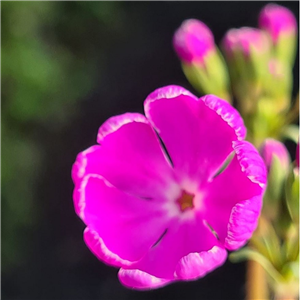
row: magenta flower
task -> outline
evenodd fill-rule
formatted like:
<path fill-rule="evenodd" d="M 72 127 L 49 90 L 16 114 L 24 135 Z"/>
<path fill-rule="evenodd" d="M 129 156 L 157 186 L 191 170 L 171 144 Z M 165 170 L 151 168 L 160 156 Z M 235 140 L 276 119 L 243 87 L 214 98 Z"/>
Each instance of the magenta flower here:
<path fill-rule="evenodd" d="M 223 47 L 225 51 L 229 58 L 230 58 L 232 54 L 238 51 L 244 54 L 245 58 L 250 56 L 251 52 L 260 53 L 265 53 L 269 51 L 270 47 L 268 40 L 264 32 L 258 29 L 254 28 L 247 27 L 243 27 L 239 29 L 230 29 L 226 34 L 223 40 Z"/>
<path fill-rule="evenodd" d="M 192 62 L 203 63 L 205 56 L 210 52 L 215 50 L 214 38 L 212 33 L 206 25 L 200 21 L 195 19 L 190 19 L 183 22 L 179 29 L 175 33 L 173 39 L 173 45 L 176 52 L 180 59 L 184 62 L 188 64 Z"/>
<path fill-rule="evenodd" d="M 274 4 L 267 4 L 261 12 L 259 18 L 259 24 L 260 28 L 265 29 L 270 35 L 272 39 L 274 44 L 276 44 L 280 35 L 290 35 L 294 36 L 297 31 L 297 23 L 295 18 L 291 11 L 284 7 Z"/>
<path fill-rule="evenodd" d="M 230 104 L 212 95 L 198 98 L 183 88 L 176 86 L 168 86 L 156 90 L 148 96 L 144 103 L 146 117 L 137 113 L 128 113 L 110 118 L 100 127 L 96 145 L 79 154 L 72 170 L 72 176 L 75 184 L 74 195 L 75 210 L 87 226 L 84 235 L 85 243 L 98 258 L 106 263 L 120 268 L 118 275 L 122 285 L 138 289 L 157 288 L 178 280 L 194 280 L 201 277 L 223 264 L 226 259 L 228 250 L 234 250 L 244 245 L 256 227 L 261 208 L 266 179 L 265 164 L 252 144 L 244 141 L 246 130 L 239 114 Z M 233 158 L 227 168 L 220 173 L 220 169 L 232 154 Z M 160 142 L 160 137 L 170 156 L 171 162 Z"/>

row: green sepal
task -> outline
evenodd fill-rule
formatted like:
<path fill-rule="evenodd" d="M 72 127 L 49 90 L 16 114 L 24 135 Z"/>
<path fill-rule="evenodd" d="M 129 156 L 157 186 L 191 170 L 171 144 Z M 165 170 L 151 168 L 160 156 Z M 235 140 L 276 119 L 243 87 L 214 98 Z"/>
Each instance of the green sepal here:
<path fill-rule="evenodd" d="M 239 108 L 243 116 L 255 112 L 255 108 L 256 102 L 262 95 L 264 86 L 265 77 L 267 76 L 268 62 L 270 58 L 270 54 L 268 51 L 261 53 L 257 53 L 257 50 L 251 47 L 250 48 L 250 52 L 246 55 L 241 49 L 237 49 L 232 53 L 227 55 L 226 58 L 229 69 L 232 85 L 233 91 L 235 95 L 239 102 Z"/>
<path fill-rule="evenodd" d="M 234 252 L 229 255 L 229 260 L 234 263 L 239 262 L 246 260 L 252 260 L 258 262 L 266 271 L 272 279 L 276 282 L 280 282 L 284 280 L 284 279 L 280 273 L 274 267 L 270 261 L 264 256 L 255 250 L 248 247 L 246 247 L 238 251 Z"/>
<path fill-rule="evenodd" d="M 224 60 L 221 54 L 217 48 L 216 51 L 213 51 L 207 54 L 202 63 L 198 63 L 194 62 L 190 64 L 182 63 L 182 68 L 184 73 L 186 77 L 190 83 L 199 93 L 204 94 L 213 94 L 231 103 L 231 98 L 229 86 L 229 77 L 226 65 Z"/>
<path fill-rule="evenodd" d="M 290 167 L 289 173 L 286 181 L 285 186 L 286 204 L 292 220 L 297 224 L 299 223 L 299 174 L 298 169 L 295 169 L 293 164 L 291 164 Z"/>
<path fill-rule="evenodd" d="M 287 64 L 273 58 L 269 62 L 269 64 L 265 75 L 264 82 L 264 95 L 269 98 L 273 98 L 274 108 L 276 113 L 286 111 L 290 108 L 291 100 L 290 98 L 291 96 L 293 81 L 292 68 Z M 273 67 L 271 66 L 273 63 Z"/>
<path fill-rule="evenodd" d="M 295 34 L 280 34 L 276 43 L 273 47 L 274 56 L 279 60 L 288 65 L 292 67 L 295 61 L 297 44 L 297 35 Z"/>
<path fill-rule="evenodd" d="M 283 244 L 282 248 L 283 250 L 282 251 L 285 255 L 285 261 L 289 262 L 293 262 L 299 260 L 299 224 L 291 224 L 289 228 L 286 230 Z"/>
<path fill-rule="evenodd" d="M 288 166 L 284 166 L 281 161 L 279 157 L 273 154 L 272 159 L 272 164 L 271 164 L 268 176 L 268 182 L 267 187 L 264 198 L 264 208 L 263 206 L 264 215 L 268 217 L 269 220 L 276 220 L 281 213 L 282 213 L 280 203 L 281 199 L 283 199 L 284 195 L 284 185 L 287 178 L 288 172 Z"/>

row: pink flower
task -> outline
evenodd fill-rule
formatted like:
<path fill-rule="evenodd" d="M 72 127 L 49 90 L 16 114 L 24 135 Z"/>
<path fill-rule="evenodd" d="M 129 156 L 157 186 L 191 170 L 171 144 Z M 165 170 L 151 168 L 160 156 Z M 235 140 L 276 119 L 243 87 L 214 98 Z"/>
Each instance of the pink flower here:
<path fill-rule="evenodd" d="M 210 52 L 215 50 L 215 47 L 213 35 L 209 28 L 203 23 L 200 20 L 190 19 L 183 22 L 179 29 L 175 33 L 173 39 L 173 45 L 176 52 L 179 57 L 183 62 L 188 63 L 194 62 L 203 63 L 205 56 Z"/>
<path fill-rule="evenodd" d="M 245 57 L 250 57 L 251 52 L 262 53 L 266 53 L 270 49 L 268 41 L 266 36 L 263 31 L 253 28 L 247 27 L 243 27 L 239 29 L 232 29 L 227 32 L 223 40 L 223 46 L 226 53 L 229 58 L 234 52 L 239 51 L 245 55 Z"/>
<path fill-rule="evenodd" d="M 271 138 L 267 138 L 264 142 L 261 147 L 260 151 L 261 155 L 264 160 L 268 170 L 270 170 L 275 155 L 279 160 L 281 168 L 282 166 L 282 171 L 283 171 L 287 172 L 289 167 L 290 159 L 288 151 L 283 143 Z"/>
<path fill-rule="evenodd" d="M 280 35 L 282 34 L 287 35 L 295 35 L 297 31 L 297 23 L 295 18 L 291 11 L 284 7 L 274 4 L 267 4 L 263 9 L 260 14 L 259 19 L 259 24 L 260 28 L 265 29 L 270 35 L 274 43 L 276 44 Z"/>
<path fill-rule="evenodd" d="M 246 130 L 239 114 L 230 104 L 212 95 L 198 98 L 182 87 L 168 86 L 156 90 L 148 96 L 144 103 L 146 117 L 137 113 L 128 113 L 110 118 L 100 127 L 97 139 L 99 145 L 95 145 L 79 154 L 72 170 L 72 176 L 75 184 L 74 195 L 75 210 L 87 226 L 84 235 L 85 242 L 92 252 L 101 260 L 108 264 L 119 268 L 119 280 L 126 286 L 138 289 L 157 288 L 178 280 L 194 280 L 201 277 L 223 264 L 226 259 L 228 250 L 234 250 L 244 245 L 256 227 L 261 208 L 266 179 L 265 165 L 253 145 L 245 141 Z M 227 168 L 222 173 L 218 172 L 230 155 L 235 155 Z M 159 138 L 163 141 L 171 160 L 167 157 Z"/>

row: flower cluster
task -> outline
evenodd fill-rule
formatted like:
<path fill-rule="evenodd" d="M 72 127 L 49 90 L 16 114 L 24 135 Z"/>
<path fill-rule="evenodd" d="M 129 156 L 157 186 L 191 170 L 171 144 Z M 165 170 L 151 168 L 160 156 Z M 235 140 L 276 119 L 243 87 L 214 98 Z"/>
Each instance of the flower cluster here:
<path fill-rule="evenodd" d="M 222 78 L 222 82 L 230 82 L 230 85 L 223 84 L 222 89 L 217 88 L 216 93 L 228 95 L 227 100 L 234 98 L 240 113 L 243 117 L 248 130 L 248 139 L 258 147 L 267 166 L 268 176 L 268 184 L 264 197 L 264 205 L 260 219 L 259 227 L 252 238 L 249 246 L 231 256 L 234 260 L 244 258 L 253 259 L 262 264 L 270 276 L 269 281 L 272 291 L 279 300 L 281 297 L 295 299 L 298 294 L 299 244 L 299 174 L 298 165 L 299 149 L 297 145 L 296 164 L 291 161 L 288 151 L 280 140 L 289 139 L 297 143 L 299 139 L 299 128 L 291 123 L 299 117 L 299 98 L 291 102 L 292 80 L 292 69 L 295 58 L 297 37 L 297 23 L 295 17 L 287 8 L 274 4 L 267 4 L 261 11 L 258 18 L 258 28 L 245 27 L 228 30 L 221 42 L 221 48 L 226 61 L 220 66 L 220 55 L 216 46 L 212 47 L 213 36 L 208 31 L 204 24 L 196 29 L 185 30 L 179 29 L 175 34 L 175 50 L 183 64 L 183 70 L 191 84 L 201 92 L 205 87 L 214 88 L 207 84 L 208 78 L 219 82 L 218 78 Z M 181 44 L 178 51 L 178 40 L 183 41 L 188 39 L 194 41 L 192 48 L 186 43 L 189 54 L 189 63 L 192 67 L 187 68 Z M 201 45 L 201 51 L 190 51 L 197 48 L 197 44 Z M 219 70 L 221 76 L 208 76 L 205 74 L 217 74 Z M 256 295 L 255 298 L 267 298 L 267 295 Z M 181 28 L 185 28 L 189 21 L 185 21 Z M 207 50 L 203 49 L 208 43 L 208 37 L 210 42 Z M 193 23 L 200 22 L 193 19 Z M 224 75 L 229 74 L 226 79 Z"/>
<path fill-rule="evenodd" d="M 297 28 L 295 18 L 288 9 L 269 3 L 259 14 L 259 28 L 230 29 L 222 39 L 221 46 L 224 57 L 215 43 L 212 32 L 203 22 L 193 19 L 184 21 L 174 34 L 173 46 L 182 63 L 182 69 L 190 83 L 204 96 L 199 98 L 182 87 L 172 85 L 160 88 L 151 93 L 144 102 L 145 116 L 138 113 L 128 113 L 110 118 L 100 127 L 97 138 L 97 144 L 80 153 L 73 166 L 72 175 L 75 186 L 73 198 L 76 212 L 85 224 L 84 239 L 91 251 L 103 262 L 119 268 L 118 276 L 124 286 L 142 290 L 161 287 L 176 281 L 197 279 L 212 271 L 223 264 L 227 257 L 227 250 L 237 250 L 251 240 L 248 246 L 232 255 L 233 259 L 249 258 L 259 261 L 271 275 L 275 294 L 290 290 L 292 297 L 297 294 L 297 270 L 299 263 L 299 146 L 297 146 L 296 162 L 292 162 L 284 144 L 278 141 L 285 136 L 299 142 L 298 130 L 291 125 L 294 116 L 299 114 L 297 104 L 291 106 L 292 68 L 295 56 Z M 230 105 L 233 99 L 237 100 L 238 111 Z M 264 207 L 262 211 L 262 199 L 265 194 Z M 260 147 L 261 157 L 255 147 Z M 249 134 L 246 142 L 246 126 Z"/>
<path fill-rule="evenodd" d="M 245 120 L 246 125 L 249 131 L 249 137 L 257 145 L 261 144 L 264 138 L 270 136 L 278 139 L 280 131 L 285 122 L 285 114 L 290 108 L 290 96 L 292 88 L 292 68 L 296 53 L 297 25 L 294 15 L 287 9 L 276 4 L 269 4 L 264 7 L 259 16 L 258 21 L 259 28 L 244 27 L 237 29 L 228 30 L 221 42 L 221 48 L 224 54 L 225 60 L 215 44 L 212 32 L 200 21 L 192 19 L 184 22 L 175 33 L 173 41 L 175 51 L 182 62 L 183 70 L 187 78 L 194 87 L 203 94 L 212 93 L 230 102 L 235 98 L 238 108 Z"/>

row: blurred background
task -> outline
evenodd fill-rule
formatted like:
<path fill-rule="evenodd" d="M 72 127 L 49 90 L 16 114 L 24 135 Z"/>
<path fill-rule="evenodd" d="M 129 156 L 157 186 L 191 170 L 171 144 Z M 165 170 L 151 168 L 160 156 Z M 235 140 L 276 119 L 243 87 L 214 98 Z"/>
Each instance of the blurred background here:
<path fill-rule="evenodd" d="M 70 174 L 72 165 L 78 153 L 95 143 L 98 128 L 108 117 L 125 112 L 143 112 L 143 101 L 150 92 L 159 87 L 170 84 L 181 85 L 197 94 L 188 83 L 181 70 L 180 63 L 172 49 L 172 35 L 184 19 L 198 18 L 207 24 L 213 32 L 218 45 L 227 30 L 233 27 L 256 26 L 258 13 L 267 2 L 105 2 L 1 2 L 2 28 L 2 169 L 2 299 L 158 299 L 243 299 L 245 290 L 245 263 L 227 264 L 198 281 L 173 284 L 162 289 L 146 292 L 133 291 L 122 287 L 117 278 L 117 269 L 103 265 L 86 247 L 82 238 L 84 225 L 74 212 L 72 199 L 73 185 Z M 299 54 L 297 57 L 294 72 L 294 96 L 299 88 Z M 299 18 L 299 2 L 274 2 L 289 8 Z"/>

